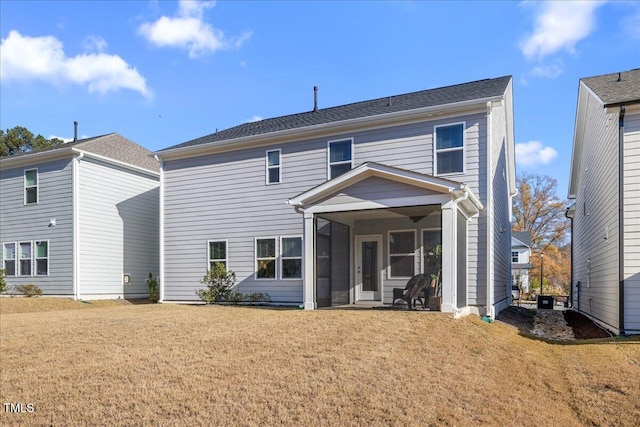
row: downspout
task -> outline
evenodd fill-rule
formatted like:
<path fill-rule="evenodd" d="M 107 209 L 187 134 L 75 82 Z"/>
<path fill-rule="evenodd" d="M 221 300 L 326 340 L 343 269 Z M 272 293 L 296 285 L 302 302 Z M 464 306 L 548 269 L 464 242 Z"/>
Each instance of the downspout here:
<path fill-rule="evenodd" d="M 624 120 L 626 109 L 625 105 L 620 105 L 619 119 L 618 142 L 618 176 L 618 222 L 619 226 L 618 237 L 619 287 L 619 334 L 625 335 L 624 314 L 625 310 L 624 301 L 624 288 L 625 283 L 624 276 Z"/>
<path fill-rule="evenodd" d="M 492 220 L 493 215 L 492 166 L 492 116 L 492 104 L 489 100 L 486 105 L 487 111 L 486 117 L 487 123 L 487 192 L 487 200 L 486 205 L 489 207 L 486 213 L 487 223 L 487 241 L 486 254 L 487 258 L 486 263 L 486 287 L 487 291 L 486 310 L 486 316 L 492 319 L 494 318 L 493 301 L 492 265 L 492 254 L 491 252 L 493 236 L 492 231 L 493 231 Z"/>
<path fill-rule="evenodd" d="M 164 223 L 164 162 L 156 155 L 154 155 L 155 160 L 159 162 L 160 170 L 159 206 L 159 271 L 159 303 L 164 302 L 164 292 L 165 260 Z"/>
<path fill-rule="evenodd" d="M 569 212 L 570 206 L 565 211 L 565 217 L 570 219 L 571 225 L 570 224 L 571 235 L 570 258 L 571 267 L 570 274 L 570 292 L 569 299 L 571 304 L 571 308 L 573 308 L 574 281 L 574 250 L 573 246 L 574 240 L 573 238 L 574 234 L 574 220 L 573 215 L 570 215 Z"/>
<path fill-rule="evenodd" d="M 85 156 L 82 152 L 72 160 L 72 217 L 73 215 L 72 228 L 73 251 L 72 260 L 72 277 L 73 295 L 75 300 L 80 300 L 79 273 L 79 199 L 79 168 L 80 160 Z"/>

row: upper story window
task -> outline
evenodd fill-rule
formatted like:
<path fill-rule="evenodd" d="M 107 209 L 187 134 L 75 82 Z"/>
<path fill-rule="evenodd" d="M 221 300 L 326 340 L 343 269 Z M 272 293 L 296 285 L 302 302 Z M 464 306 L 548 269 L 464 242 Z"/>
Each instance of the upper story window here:
<path fill-rule="evenodd" d="M 38 169 L 32 169 L 30 170 L 25 170 L 24 175 L 24 204 L 34 204 L 38 203 Z"/>
<path fill-rule="evenodd" d="M 519 263 L 519 253 L 516 251 L 512 251 L 512 263 Z"/>
<path fill-rule="evenodd" d="M 347 140 L 328 141 L 328 179 L 333 179 L 347 172 L 353 168 L 353 139 L 345 139 Z"/>
<path fill-rule="evenodd" d="M 224 265 L 225 269 L 227 269 L 227 240 L 223 240 L 219 241 L 208 241 L 208 266 L 210 270 L 216 263 L 220 263 Z"/>
<path fill-rule="evenodd" d="M 270 150 L 266 152 L 266 184 L 277 184 L 281 182 L 281 152 L 280 148 L 275 150 Z"/>
<path fill-rule="evenodd" d="M 465 122 L 434 127 L 435 152 L 434 159 L 436 175 L 444 175 L 464 172 L 464 134 Z"/>

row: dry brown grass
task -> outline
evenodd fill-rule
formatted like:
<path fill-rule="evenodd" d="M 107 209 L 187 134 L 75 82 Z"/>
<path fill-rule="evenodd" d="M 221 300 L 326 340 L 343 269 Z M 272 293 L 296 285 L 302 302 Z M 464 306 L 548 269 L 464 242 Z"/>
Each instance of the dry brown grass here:
<path fill-rule="evenodd" d="M 1 402 L 34 403 L 35 413 L 7 414 L 1 406 L 0 425 L 151 425 L 174 426 L 219 425 L 588 425 L 636 425 L 640 414 L 640 341 L 568 345 L 552 344 L 520 336 L 514 328 L 499 322 L 488 324 L 472 316 L 457 321 L 445 314 L 367 310 L 353 311 L 306 311 L 212 306 L 124 305 L 96 310 L 73 310 L 8 314 L 17 299 L 1 301 Z"/>

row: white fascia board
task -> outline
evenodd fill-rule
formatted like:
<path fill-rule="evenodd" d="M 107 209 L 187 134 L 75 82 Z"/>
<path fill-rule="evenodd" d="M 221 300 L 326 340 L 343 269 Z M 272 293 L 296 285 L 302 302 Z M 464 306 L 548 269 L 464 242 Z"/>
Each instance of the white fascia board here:
<path fill-rule="evenodd" d="M 74 154 L 73 147 L 68 147 L 66 148 L 60 148 L 47 151 L 25 154 L 17 156 L 9 156 L 0 159 L 0 166 L 5 169 L 28 166 L 72 156 Z"/>
<path fill-rule="evenodd" d="M 317 205 L 302 209 L 305 214 L 313 214 L 358 211 L 404 207 L 409 206 L 415 206 L 443 204 L 451 200 L 451 195 L 441 195 L 417 196 L 410 197 L 362 201 L 353 203 L 346 203 L 331 205 Z"/>
<path fill-rule="evenodd" d="M 325 134 L 334 134 L 342 132 L 352 131 L 412 122 L 425 119 L 425 115 L 429 118 L 438 119 L 446 117 L 446 115 L 455 113 L 459 114 L 466 110 L 470 112 L 483 110 L 487 101 L 502 100 L 502 95 L 492 97 L 403 111 L 321 124 L 244 137 L 189 146 L 159 151 L 152 153 L 160 158 L 168 160 L 192 157 L 266 145 L 276 141 L 280 143 L 286 143 Z"/>
<path fill-rule="evenodd" d="M 584 132 L 586 109 L 586 104 L 588 101 L 588 94 L 584 93 L 587 91 L 594 93 L 580 80 L 576 109 L 576 115 L 574 129 L 574 134 L 572 148 L 572 153 L 570 167 L 568 194 L 568 199 L 575 199 L 577 188 L 578 177 L 580 170 L 579 160 L 581 157 Z"/>
<path fill-rule="evenodd" d="M 452 181 L 445 181 L 436 177 L 430 177 L 410 171 L 401 170 L 374 163 L 365 163 L 338 177 L 326 182 L 307 191 L 293 198 L 289 199 L 287 203 L 293 206 L 301 207 L 310 203 L 370 177 L 375 176 L 385 179 L 405 183 L 410 185 L 435 191 L 445 194 L 448 194 L 463 186 Z"/>
<path fill-rule="evenodd" d="M 107 157 L 92 153 L 88 151 L 72 148 L 72 153 L 82 154 L 86 157 L 101 161 L 110 164 L 141 173 L 149 175 L 158 180 L 160 179 L 160 173 L 124 162 Z"/>

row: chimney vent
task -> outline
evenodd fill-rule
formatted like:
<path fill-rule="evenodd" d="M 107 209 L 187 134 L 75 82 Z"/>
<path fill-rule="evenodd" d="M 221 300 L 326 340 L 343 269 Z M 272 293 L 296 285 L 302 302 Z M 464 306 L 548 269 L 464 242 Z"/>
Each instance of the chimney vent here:
<path fill-rule="evenodd" d="M 73 140 L 74 142 L 77 141 L 77 136 L 78 122 L 76 121 L 74 121 L 74 138 Z"/>
<path fill-rule="evenodd" d="M 619 71 L 618 76 L 617 82 L 623 81 L 622 80 L 621 75 L 621 71 L 620 73 Z"/>
<path fill-rule="evenodd" d="M 317 111 L 318 109 L 317 100 L 318 102 L 318 86 L 314 86 L 314 107 L 313 111 Z"/>

